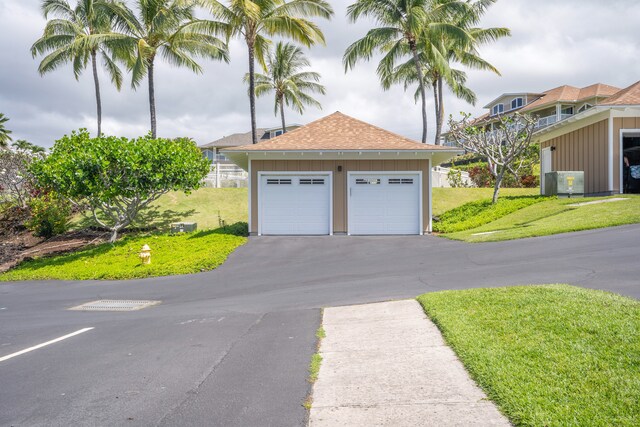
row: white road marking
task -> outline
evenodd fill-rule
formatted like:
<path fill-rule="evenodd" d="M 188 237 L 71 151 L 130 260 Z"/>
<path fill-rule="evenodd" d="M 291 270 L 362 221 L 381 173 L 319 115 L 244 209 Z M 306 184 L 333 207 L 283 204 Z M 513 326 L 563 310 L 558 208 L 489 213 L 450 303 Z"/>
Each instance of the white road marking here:
<path fill-rule="evenodd" d="M 17 356 L 27 353 L 58 342 L 74 336 L 88 331 L 94 329 L 94 327 L 88 327 L 63 336 L 32 347 L 10 354 L 6 356 L 0 357 L 0 362 L 5 361 Z"/>

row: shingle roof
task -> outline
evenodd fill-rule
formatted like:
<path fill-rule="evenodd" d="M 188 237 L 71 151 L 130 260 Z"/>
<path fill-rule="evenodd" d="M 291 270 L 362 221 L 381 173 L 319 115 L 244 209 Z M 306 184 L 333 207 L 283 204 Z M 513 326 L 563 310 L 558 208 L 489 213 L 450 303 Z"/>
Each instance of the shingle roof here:
<path fill-rule="evenodd" d="M 237 133 L 227 136 L 206 144 L 199 146 L 201 148 L 223 148 L 249 144 L 252 142 L 252 132 L 246 132 L 244 133 Z M 259 137 L 263 137 L 267 129 L 258 128 L 257 131 Z"/>
<path fill-rule="evenodd" d="M 640 105 L 640 81 L 620 91 L 606 100 L 605 102 L 601 103 L 601 105 Z"/>
<path fill-rule="evenodd" d="M 606 97 L 611 96 L 617 93 L 621 90 L 620 88 L 600 83 L 595 84 L 581 89 L 577 101 L 585 100 L 590 98 L 597 97 Z"/>
<path fill-rule="evenodd" d="M 408 150 L 412 151 L 421 150 L 440 150 L 451 151 L 451 147 L 445 147 L 420 143 L 338 112 L 332 114 L 269 140 L 247 145 L 230 148 L 224 151 L 316 151 L 331 150 L 342 151 L 391 150 L 395 151 Z"/>
<path fill-rule="evenodd" d="M 604 84 L 598 83 L 584 88 L 579 88 L 572 86 L 564 85 L 544 92 L 544 96 L 522 108 L 523 112 L 535 110 L 541 107 L 559 102 L 577 102 L 596 97 L 603 97 L 610 96 L 620 91 L 620 88 Z"/>

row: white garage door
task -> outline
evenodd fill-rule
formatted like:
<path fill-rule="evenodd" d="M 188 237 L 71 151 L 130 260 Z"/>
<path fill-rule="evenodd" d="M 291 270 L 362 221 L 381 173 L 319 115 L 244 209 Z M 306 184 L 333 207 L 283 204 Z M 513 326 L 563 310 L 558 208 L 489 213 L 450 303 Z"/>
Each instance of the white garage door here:
<path fill-rule="evenodd" d="M 348 210 L 349 224 L 348 229 L 350 234 L 354 235 L 407 234 L 420 234 L 420 217 L 421 213 L 420 204 L 420 174 L 373 174 L 369 175 L 349 174 L 349 201 Z"/>
<path fill-rule="evenodd" d="M 267 235 L 330 235 L 330 175 L 261 175 L 259 193 L 260 213 L 260 234 Z"/>

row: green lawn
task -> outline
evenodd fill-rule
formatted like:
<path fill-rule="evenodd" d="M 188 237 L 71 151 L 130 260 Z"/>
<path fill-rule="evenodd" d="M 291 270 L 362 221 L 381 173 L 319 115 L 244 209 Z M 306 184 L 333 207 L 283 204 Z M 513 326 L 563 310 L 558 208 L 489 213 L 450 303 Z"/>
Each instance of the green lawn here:
<path fill-rule="evenodd" d="M 640 222 L 640 195 L 623 195 L 627 200 L 576 207 L 568 206 L 575 203 L 590 202 L 608 198 L 560 199 L 548 200 L 519 210 L 490 223 L 473 229 L 447 234 L 448 238 L 470 242 L 478 242 L 497 241 L 547 235 L 628 224 Z"/>
<path fill-rule="evenodd" d="M 40 258 L 22 263 L 14 269 L 0 275 L 0 281 L 21 280 L 45 280 L 49 279 L 72 280 L 111 279 L 125 279 L 193 273 L 214 269 L 223 263 L 231 252 L 246 242 L 247 238 L 227 233 L 237 230 L 219 229 L 188 234 L 173 235 L 156 234 L 129 236 L 122 239 L 113 244 L 106 243 L 73 253 L 47 258 Z M 139 251 L 144 244 L 151 246 L 151 265 L 142 265 L 138 257 Z"/>
<path fill-rule="evenodd" d="M 428 316 L 438 325 L 446 340 L 458 355 L 474 379 L 516 426 L 640 426 L 640 301 L 608 293 L 563 285 L 545 285 L 430 293 L 417 297 Z"/>
<path fill-rule="evenodd" d="M 493 196 L 493 188 L 433 188 L 432 198 L 433 206 L 432 211 L 434 216 L 438 216 L 447 211 L 469 202 L 490 198 Z M 499 191 L 501 196 L 518 196 L 539 195 L 540 192 L 538 188 L 503 188 Z"/>
<path fill-rule="evenodd" d="M 433 222 L 433 231 L 439 233 L 452 233 L 472 229 L 494 221 L 505 216 L 529 206 L 548 200 L 545 196 L 502 196 L 494 205 L 491 199 L 485 199 L 469 202 L 448 211 L 439 216 L 438 220 Z"/>
<path fill-rule="evenodd" d="M 163 230 L 168 230 L 170 222 L 197 222 L 199 230 L 219 228 L 218 212 L 227 225 L 239 222 L 247 222 L 248 202 L 246 188 L 226 188 L 222 189 L 208 188 L 201 188 L 188 195 L 180 192 L 170 192 L 160 198 L 146 210 L 141 213 L 139 218 L 136 222 L 135 226 L 155 226 Z M 87 216 L 76 218 L 75 225 L 79 228 L 90 225 L 94 225 L 93 219 Z"/>
<path fill-rule="evenodd" d="M 172 192 L 163 196 L 142 214 L 136 225 L 141 226 L 156 226 L 167 230 L 169 223 L 180 221 L 197 222 L 200 230 L 218 228 L 218 210 L 225 223 L 230 224 L 240 221 L 247 222 L 248 213 L 247 188 L 229 188 L 225 189 L 201 188 L 188 195 L 178 192 Z M 433 214 L 437 216 L 449 210 L 471 201 L 491 198 L 494 189 L 486 188 L 433 188 Z M 535 195 L 540 194 L 538 189 L 505 188 L 501 190 L 501 195 L 508 196 Z M 92 218 L 86 216 L 76 218 L 75 223 L 78 228 L 93 224 Z"/>

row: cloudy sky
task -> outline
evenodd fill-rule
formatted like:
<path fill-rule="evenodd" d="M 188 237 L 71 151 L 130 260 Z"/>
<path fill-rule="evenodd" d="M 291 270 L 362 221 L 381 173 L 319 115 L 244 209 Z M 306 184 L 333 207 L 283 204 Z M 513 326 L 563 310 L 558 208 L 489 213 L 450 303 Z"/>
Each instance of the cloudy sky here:
<path fill-rule="evenodd" d="M 504 92 L 525 91 L 542 91 L 564 84 L 583 86 L 598 82 L 624 87 L 640 79 L 640 3 L 636 0 L 500 0 L 485 17 L 483 26 L 505 26 L 511 28 L 513 36 L 483 49 L 481 54 L 501 71 L 502 77 L 485 72 L 469 72 L 469 85 L 478 95 L 478 105 L 471 106 L 448 95 L 446 99 L 447 114 L 463 111 L 481 114 L 482 106 Z M 41 34 L 45 22 L 39 11 L 40 0 L 0 0 L 0 111 L 10 118 L 7 127 L 12 130 L 14 139 L 24 139 L 49 147 L 58 138 L 73 129 L 86 127 L 95 133 L 95 107 L 92 78 L 88 71 L 76 82 L 69 66 L 42 77 L 37 72 L 38 61 L 32 58 L 28 48 Z M 191 136 L 201 145 L 229 134 L 249 130 L 248 100 L 242 78 L 247 69 L 246 48 L 237 41 L 231 44 L 231 64 L 205 62 L 203 75 L 194 75 L 190 71 L 160 64 L 156 72 L 156 90 L 159 136 Z M 336 13 L 333 21 L 320 23 L 327 37 L 327 46 L 314 48 L 309 53 L 313 68 L 321 73 L 328 92 L 321 100 L 324 110 L 309 109 L 303 117 L 287 111 L 289 122 L 305 123 L 337 110 L 415 139 L 420 138 L 421 124 L 419 107 L 414 103 L 412 93 L 404 93 L 401 88 L 382 92 L 375 74 L 375 62 L 358 64 L 354 70 L 344 74 L 341 59 L 345 48 L 365 33 L 371 24 L 363 21 L 353 25 L 345 19 L 345 9 L 353 0 L 330 0 Z M 103 132 L 110 134 L 133 136 L 145 134 L 149 127 L 146 85 L 134 92 L 128 85 L 119 93 L 102 74 L 103 114 Z M 264 127 L 278 126 L 279 119 L 273 115 L 272 98 L 258 99 L 258 125 Z M 430 135 L 434 131 L 430 118 Z"/>

